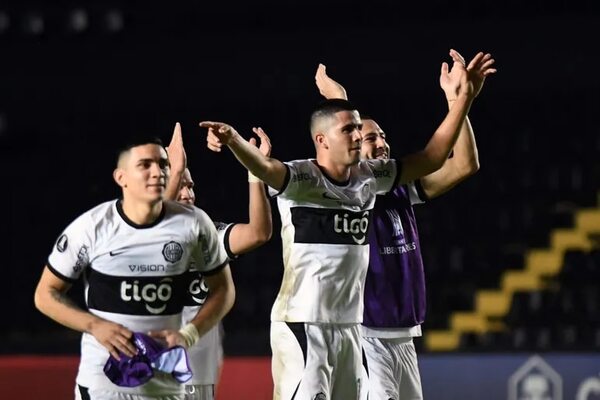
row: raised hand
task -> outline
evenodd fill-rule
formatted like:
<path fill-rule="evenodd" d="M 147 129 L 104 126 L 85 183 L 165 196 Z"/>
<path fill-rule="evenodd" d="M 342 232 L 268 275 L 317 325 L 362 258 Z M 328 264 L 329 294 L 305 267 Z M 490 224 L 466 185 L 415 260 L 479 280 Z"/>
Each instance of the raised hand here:
<path fill-rule="evenodd" d="M 257 140 L 253 137 L 249 139 L 250 144 L 257 146 L 259 150 L 264 156 L 269 157 L 272 149 L 272 145 L 271 144 L 270 139 L 263 129 L 259 127 L 258 128 L 254 127 L 252 129 L 255 134 L 259 137 L 260 141 L 260 145 L 257 145 Z"/>
<path fill-rule="evenodd" d="M 207 147 L 213 151 L 220 152 L 223 146 L 228 144 L 231 139 L 236 135 L 238 135 L 237 131 L 232 127 L 224 123 L 218 122 L 208 121 L 204 121 L 199 124 L 201 127 L 208 128 L 207 141 Z"/>
<path fill-rule="evenodd" d="M 480 51 L 467 65 L 464 58 L 455 49 L 450 49 L 450 55 L 453 60 L 453 64 L 450 70 L 447 63 L 442 63 L 440 78 L 440 85 L 449 101 L 454 100 L 462 90 L 466 94 L 474 97 L 478 95 L 487 76 L 496 72 L 496 69 L 492 67 L 495 61 L 489 53 L 485 54 Z"/>
<path fill-rule="evenodd" d="M 181 127 L 179 123 L 176 123 L 171 141 L 167 148 L 166 148 L 170 165 L 172 171 L 184 171 L 186 167 L 187 161 L 185 150 L 183 144 Z"/>
<path fill-rule="evenodd" d="M 484 54 L 483 52 L 479 52 L 469 64 L 467 68 L 469 79 L 473 83 L 474 96 L 477 96 L 480 92 L 483 85 L 486 77 L 497 72 L 493 65 L 495 61 L 489 53 Z"/>
<path fill-rule="evenodd" d="M 119 324 L 100 319 L 91 326 L 90 332 L 101 345 L 104 346 L 115 359 L 120 360 L 119 353 L 120 352 L 132 358 L 138 351 L 131 341 L 133 334 L 130 330 Z"/>
<path fill-rule="evenodd" d="M 328 76 L 326 72 L 326 66 L 320 63 L 316 72 L 315 78 L 316 84 L 318 88 L 321 95 L 328 99 L 348 99 L 346 91 L 343 86 Z"/>

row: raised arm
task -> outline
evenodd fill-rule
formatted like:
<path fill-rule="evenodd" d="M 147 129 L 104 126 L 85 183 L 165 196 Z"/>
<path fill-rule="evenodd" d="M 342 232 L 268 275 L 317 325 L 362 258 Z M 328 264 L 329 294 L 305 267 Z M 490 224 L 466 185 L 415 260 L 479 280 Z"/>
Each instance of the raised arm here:
<path fill-rule="evenodd" d="M 92 334 L 115 358 L 119 360 L 119 351 L 131 357 L 136 354 L 136 348 L 130 341 L 133 332 L 123 326 L 100 318 L 80 308 L 68 297 L 67 293 L 70 288 L 71 284 L 57 277 L 46 265 L 35 291 L 34 298 L 35 305 L 38 310 L 55 321 L 71 329 Z"/>
<path fill-rule="evenodd" d="M 431 199 L 437 197 L 446 192 L 479 170 L 479 161 L 476 143 L 471 124 L 467 116 L 462 126 L 460 133 L 453 150 L 453 156 L 447 160 L 440 169 L 419 179 L 427 198 Z"/>
<path fill-rule="evenodd" d="M 447 115 L 435 132 L 423 150 L 401 158 L 402 170 L 399 182 L 401 184 L 426 176 L 441 168 L 453 147 L 458 137 L 473 100 L 482 88 L 483 78 L 497 71 L 492 66 L 494 61 L 489 54 L 478 53 L 467 66 L 461 55 L 454 50 L 450 50 L 450 55 L 454 62 L 449 74 L 456 83 L 456 98 L 453 102 Z M 448 66 L 443 64 L 442 71 L 447 70 Z"/>
<path fill-rule="evenodd" d="M 185 172 L 187 161 L 185 150 L 183 144 L 182 133 L 180 124 L 176 123 L 171 141 L 168 147 L 166 148 L 170 166 L 170 175 L 164 195 L 164 199 L 169 200 L 176 200 L 181 187 L 181 183 Z"/>
<path fill-rule="evenodd" d="M 272 232 L 272 224 L 270 204 L 267 198 L 264 185 L 261 180 L 249 173 L 249 219 L 248 223 L 234 225 L 229 235 L 229 247 L 234 254 L 242 254 L 252 250 L 267 242 L 271 238 Z M 254 133 L 257 134 L 260 140 L 259 151 L 266 157 L 270 156 L 271 148 L 270 139 L 261 128 L 253 128 Z M 256 145 L 256 139 L 251 138 L 249 142 L 254 146 Z"/>
<path fill-rule="evenodd" d="M 205 121 L 200 123 L 201 127 L 208 128 L 207 145 L 213 151 L 220 152 L 223 145 L 228 146 L 240 163 L 246 167 L 252 173 L 271 187 L 277 190 L 281 190 L 285 182 L 287 171 L 287 167 L 280 161 L 263 155 L 258 148 L 242 138 L 233 127 L 221 122 L 215 122 Z"/>
<path fill-rule="evenodd" d="M 468 117 L 466 117 L 453 150 L 453 157 L 446 160 L 443 166 L 437 171 L 422 178 L 421 181 L 424 191 L 429 198 L 433 198 L 438 196 L 449 190 L 457 184 L 478 171 L 479 167 L 479 161 L 476 143 L 472 127 Z M 447 64 L 443 62 L 440 77 L 440 85 L 444 92 L 450 109 L 458 95 L 458 86 L 454 75 L 449 73 Z M 485 80 L 485 75 L 476 73 L 482 71 L 474 71 L 473 79 L 481 81 L 476 83 L 476 86 L 482 87 Z M 491 54 L 486 54 L 482 61 L 485 62 L 491 59 Z"/>

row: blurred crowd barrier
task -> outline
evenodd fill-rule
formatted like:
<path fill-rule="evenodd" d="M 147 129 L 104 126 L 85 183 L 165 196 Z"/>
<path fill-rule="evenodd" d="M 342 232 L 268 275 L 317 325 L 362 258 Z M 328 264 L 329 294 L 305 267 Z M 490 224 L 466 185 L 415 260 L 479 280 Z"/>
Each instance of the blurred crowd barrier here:
<path fill-rule="evenodd" d="M 462 400 L 466 399 L 509 400 L 535 399 L 554 400 L 572 399 L 577 400 L 596 400 L 600 398 L 600 353 L 491 354 L 480 354 L 463 355 L 450 354 L 424 355 L 419 358 L 425 399 Z M 0 392 L 3 399 L 17 398 L 21 400 L 56 399 L 73 399 L 73 386 L 79 357 L 69 356 L 44 357 L 40 356 L 14 356 L 0 358 Z M 217 390 L 217 400 L 267 400 L 272 398 L 272 384 L 270 370 L 270 357 L 228 357 L 225 361 L 219 386 Z"/>

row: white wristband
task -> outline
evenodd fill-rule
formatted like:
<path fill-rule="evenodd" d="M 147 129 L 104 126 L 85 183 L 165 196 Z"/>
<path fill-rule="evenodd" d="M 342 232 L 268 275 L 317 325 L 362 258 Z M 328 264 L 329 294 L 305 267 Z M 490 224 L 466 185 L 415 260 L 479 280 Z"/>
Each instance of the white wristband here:
<path fill-rule="evenodd" d="M 183 328 L 179 330 L 179 332 L 183 337 L 185 341 L 187 349 L 193 346 L 200 338 L 200 336 L 198 331 L 194 324 L 190 323 L 187 323 Z"/>
<path fill-rule="evenodd" d="M 253 172 L 248 171 L 248 182 L 251 183 L 262 183 L 262 180 L 251 173 Z"/>

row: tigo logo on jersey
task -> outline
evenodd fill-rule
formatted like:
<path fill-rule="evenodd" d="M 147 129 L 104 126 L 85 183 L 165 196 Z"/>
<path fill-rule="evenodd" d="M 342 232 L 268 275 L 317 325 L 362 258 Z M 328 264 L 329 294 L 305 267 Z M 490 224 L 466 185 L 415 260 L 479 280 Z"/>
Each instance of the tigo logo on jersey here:
<path fill-rule="evenodd" d="M 368 244 L 367 237 L 369 222 L 370 210 L 354 211 L 341 209 L 302 207 L 294 207 L 290 209 L 292 216 L 292 222 L 295 228 L 294 239 L 294 243 L 311 243 L 345 245 L 364 245 Z"/>
<path fill-rule="evenodd" d="M 166 261 L 173 263 L 177 262 L 181 259 L 183 254 L 183 250 L 182 246 L 178 243 L 174 241 L 171 241 L 165 244 L 163 248 L 162 253 Z"/>
<path fill-rule="evenodd" d="M 198 305 L 203 305 L 208 295 L 209 290 L 205 283 L 204 278 L 198 278 L 191 281 L 188 290 L 193 301 L 195 303 Z"/>
<path fill-rule="evenodd" d="M 340 217 L 339 213 L 334 215 L 334 231 L 337 233 L 350 233 L 355 243 L 360 245 L 365 242 L 369 223 L 369 211 L 364 211 L 361 218 L 350 219 L 348 213 L 345 213 Z"/>
<path fill-rule="evenodd" d="M 145 303 L 146 310 L 152 314 L 159 314 L 166 310 L 167 305 L 166 303 L 171 299 L 172 293 L 172 288 L 171 283 L 174 281 L 170 278 L 163 278 L 159 284 L 148 283 L 140 287 L 138 279 L 132 282 L 134 283 L 129 283 L 126 281 L 121 281 L 120 291 L 121 299 L 126 302 L 132 301 Z M 158 301 L 165 303 L 158 307 L 154 307 L 147 303 L 154 303 Z"/>

